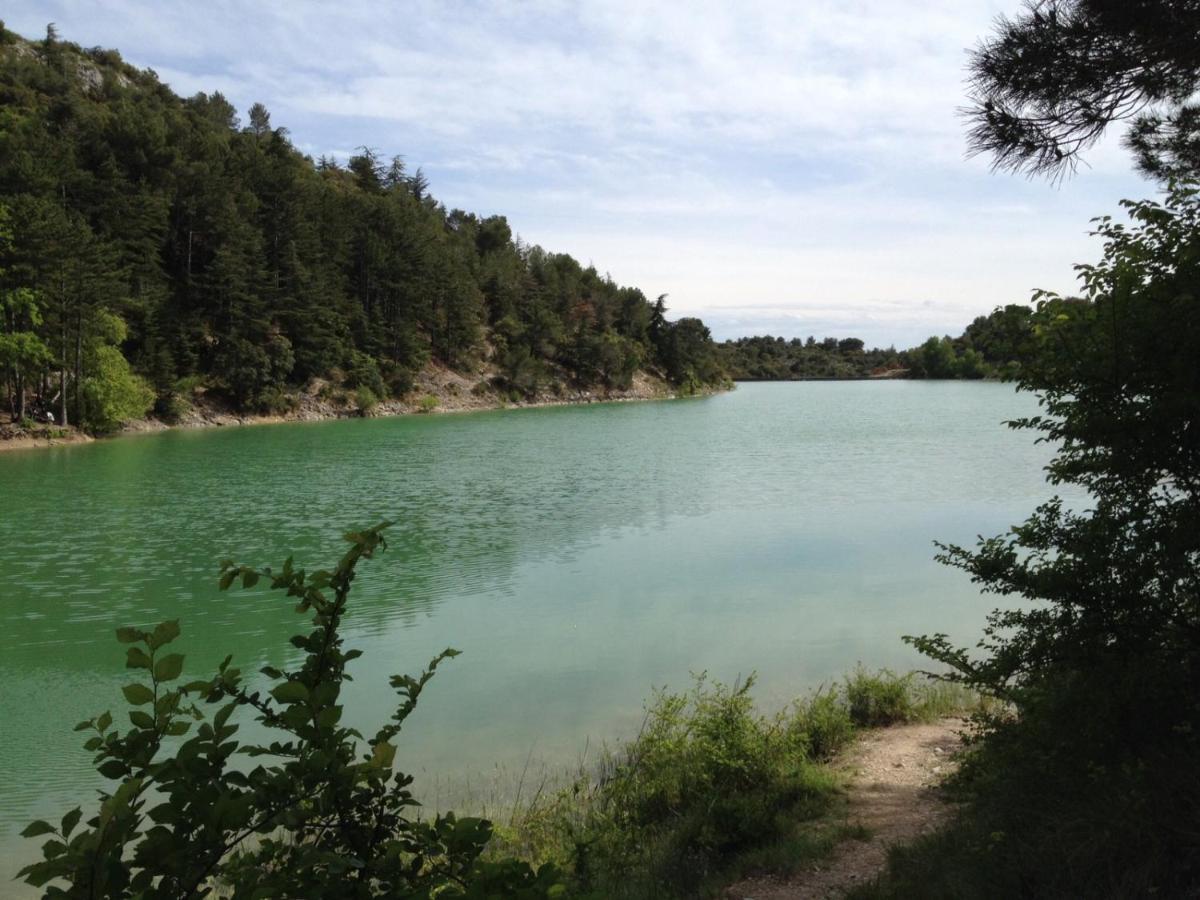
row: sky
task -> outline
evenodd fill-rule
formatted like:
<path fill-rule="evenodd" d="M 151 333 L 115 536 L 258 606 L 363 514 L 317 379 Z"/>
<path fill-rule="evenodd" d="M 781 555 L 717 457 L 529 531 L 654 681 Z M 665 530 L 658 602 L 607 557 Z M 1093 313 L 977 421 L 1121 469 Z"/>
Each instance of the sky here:
<path fill-rule="evenodd" d="M 2 14 L 7 28 L 36 39 L 52 21 L 67 41 L 118 49 L 129 63 L 151 68 L 179 94 L 220 91 L 243 112 L 261 101 L 304 153 L 345 158 L 363 146 L 423 169 L 439 201 L 483 215 L 502 214 L 525 242 L 570 254 L 652 297 L 666 293 L 671 316 L 701 316 L 718 339 L 767 333 L 789 337 L 858 336 L 870 345 L 906 347 L 932 334 L 958 334 L 975 317 L 1005 303 L 1027 303 L 1034 288 L 1073 292 L 1075 264 L 1096 260 L 1100 243 L 1088 235 L 1091 217 L 1119 213 L 1119 199 L 1151 197 L 1157 187 L 1135 175 L 1117 131 L 1086 158 L 1089 165 L 1061 184 L 991 172 L 989 159 L 967 157 L 962 116 L 966 54 L 1018 0 L 687 0 L 441 2 L 176 2 L 172 0 L 8 0 Z"/>

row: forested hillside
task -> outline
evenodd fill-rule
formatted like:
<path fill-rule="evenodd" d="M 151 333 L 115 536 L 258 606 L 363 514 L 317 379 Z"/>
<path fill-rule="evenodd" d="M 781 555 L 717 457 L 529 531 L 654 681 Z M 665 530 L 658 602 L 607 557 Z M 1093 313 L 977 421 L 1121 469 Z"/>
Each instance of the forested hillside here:
<path fill-rule="evenodd" d="M 726 369 L 733 378 L 741 380 L 788 380 L 887 377 L 974 379 L 1016 376 L 1035 350 L 1032 307 L 1011 304 L 975 319 L 958 338 L 932 336 L 919 346 L 899 352 L 894 348 L 868 350 L 859 338 L 790 339 L 765 336 L 726 341 L 718 346 Z"/>
<path fill-rule="evenodd" d="M 179 98 L 151 72 L 130 67 L 114 50 L 84 49 L 58 39 L 50 27 L 45 41 L 27 41 L 0 26 L 0 371 L 12 417 L 52 413 L 59 421 L 104 430 L 154 409 L 168 419 L 199 389 L 240 410 L 267 412 L 287 407 L 291 389 L 319 376 L 365 400 L 403 395 L 430 360 L 455 369 L 487 371 L 499 397 L 528 397 L 549 386 L 627 387 L 638 369 L 652 370 L 686 392 L 717 383 L 723 374 L 708 331 L 699 319 L 666 320 L 664 306 L 569 257 L 520 242 L 503 216 L 483 218 L 439 204 L 420 169 L 365 148 L 346 163 L 303 156 L 258 103 L 244 122 L 220 93 Z"/>

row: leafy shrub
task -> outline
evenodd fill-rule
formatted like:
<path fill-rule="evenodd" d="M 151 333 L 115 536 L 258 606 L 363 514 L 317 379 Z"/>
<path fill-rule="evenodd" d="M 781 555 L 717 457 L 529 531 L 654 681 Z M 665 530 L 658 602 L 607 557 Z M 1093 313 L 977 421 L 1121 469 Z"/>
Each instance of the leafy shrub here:
<path fill-rule="evenodd" d="M 191 402 L 184 396 L 174 391 L 170 391 L 158 396 L 154 406 L 154 414 L 167 423 L 177 423 L 193 408 Z"/>
<path fill-rule="evenodd" d="M 355 393 L 355 399 L 356 405 L 361 414 L 365 415 L 369 415 L 379 403 L 377 395 L 368 387 L 364 386 L 360 386 Z"/>
<path fill-rule="evenodd" d="M 912 683 L 914 675 L 899 676 L 886 669 L 874 674 L 869 673 L 860 666 L 846 680 L 846 694 L 849 706 L 849 715 L 854 724 L 865 727 L 879 727 L 913 720 L 919 715 L 914 702 Z"/>
<path fill-rule="evenodd" d="M 855 729 L 850 710 L 835 684 L 827 689 L 819 690 L 809 698 L 796 702 L 790 727 L 796 740 L 804 747 L 807 754 L 814 760 L 825 760 L 833 756 L 853 739 Z"/>
<path fill-rule="evenodd" d="M 294 367 L 295 358 L 291 343 L 284 335 L 274 334 L 257 343 L 233 335 L 225 339 L 219 345 L 214 362 L 215 368 L 231 399 L 239 409 L 266 412 L 279 410 L 278 401 L 284 394 L 285 380 Z"/>
<path fill-rule="evenodd" d="M 390 679 L 400 701 L 390 720 L 369 739 L 341 724 L 340 694 L 358 650 L 344 648 L 341 629 L 357 564 L 384 547 L 383 524 L 345 536 L 352 546 L 334 569 L 307 574 L 288 559 L 278 573 L 223 563 L 221 589 L 239 581 L 247 589 L 262 579 L 298 602 L 297 612 L 313 614 L 313 631 L 291 638 L 306 658 L 294 671 L 263 667 L 269 690 L 252 688 L 227 656 L 212 678 L 179 684 L 185 657 L 166 650 L 181 631 L 175 621 L 147 630 L 119 628 L 117 639 L 128 646 L 125 665 L 144 677 L 123 687 L 131 728 L 122 732 L 109 712 L 80 723 L 99 773 L 115 785 L 101 793 L 100 808 L 85 821 L 80 806 L 66 813 L 58 825 L 36 820 L 22 832 L 25 837 L 51 836 L 42 846 L 44 859 L 19 873 L 31 886 L 48 886 L 45 897 L 94 898 L 141 897 L 150 900 L 205 896 L 219 884 L 234 897 L 547 897 L 558 877 L 551 866 L 535 872 L 523 862 L 481 859 L 492 830 L 488 821 L 445 814 L 426 822 L 410 819 L 412 777 L 394 770 L 395 739 L 440 662 L 458 654 L 449 649 L 438 655 L 418 678 L 400 674 Z M 270 734 L 269 742 L 238 745 L 235 712 L 248 709 Z M 256 763 L 252 767 L 230 765 L 236 752 Z"/>
<path fill-rule="evenodd" d="M 439 406 L 439 398 L 433 395 L 428 394 L 421 397 L 418 403 L 418 412 L 427 414 L 432 412 Z"/>
<path fill-rule="evenodd" d="M 378 399 L 387 396 L 387 388 L 377 363 L 373 357 L 354 349 L 351 353 L 350 362 L 345 371 L 345 380 L 350 388 L 365 388 Z"/>
<path fill-rule="evenodd" d="M 113 431 L 125 422 L 143 417 L 154 406 L 155 394 L 146 380 L 134 374 L 118 348 L 110 345 L 95 347 L 92 372 L 83 380 L 83 393 L 86 422 L 99 432 Z"/>
<path fill-rule="evenodd" d="M 611 761 L 596 786 L 577 846 L 587 857 L 585 872 L 608 873 L 609 879 L 600 878 L 604 894 L 649 893 L 691 894 L 701 883 L 727 869 L 740 853 L 761 849 L 788 836 L 799 820 L 825 809 L 833 795 L 834 779 L 809 763 L 803 747 L 781 717 L 766 718 L 757 714 L 749 694 L 754 678 L 732 688 L 700 677 L 689 694 L 658 693 L 650 706 L 642 732 Z"/>
<path fill-rule="evenodd" d="M 293 412 L 299 407 L 299 398 L 292 392 L 286 390 L 280 386 L 273 386 L 264 390 L 259 396 L 256 409 L 263 414 L 285 414 Z"/>

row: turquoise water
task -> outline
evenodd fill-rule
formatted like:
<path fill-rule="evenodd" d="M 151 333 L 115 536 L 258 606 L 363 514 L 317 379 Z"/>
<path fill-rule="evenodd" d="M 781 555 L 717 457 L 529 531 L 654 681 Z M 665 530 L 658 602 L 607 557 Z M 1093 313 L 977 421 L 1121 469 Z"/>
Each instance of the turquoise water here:
<path fill-rule="evenodd" d="M 363 567 L 347 621 L 352 644 L 362 647 L 348 713 L 364 726 L 385 718 L 391 702 L 388 674 L 414 670 L 448 644 L 465 651 L 432 681 L 402 745 L 402 763 L 431 790 L 522 769 L 530 757 L 552 768 L 577 761 L 585 746 L 633 732 L 652 686 L 686 686 L 692 671 L 727 680 L 758 671 L 760 700 L 774 706 L 856 665 L 908 668 L 919 662 L 899 635 L 938 630 L 972 643 L 991 604 L 962 575 L 933 563 L 933 539 L 964 542 L 1005 530 L 1050 494 L 1041 470 L 1050 451 L 1000 423 L 1036 409 L 1035 400 L 996 383 L 825 382 L 741 385 L 735 392 L 705 399 L 162 433 L 71 447 L 0 454 L 0 768 L 0 882 L 30 850 L 14 835 L 34 815 L 59 814 L 96 783 L 73 723 L 120 704 L 123 652 L 111 637 L 116 626 L 180 618 L 188 672 L 203 673 L 231 651 L 244 670 L 290 658 L 286 639 L 301 625 L 289 604 L 265 591 L 217 593 L 219 560 L 278 565 L 290 552 L 309 569 L 334 562 L 344 529 L 394 518 L 389 551 Z"/>

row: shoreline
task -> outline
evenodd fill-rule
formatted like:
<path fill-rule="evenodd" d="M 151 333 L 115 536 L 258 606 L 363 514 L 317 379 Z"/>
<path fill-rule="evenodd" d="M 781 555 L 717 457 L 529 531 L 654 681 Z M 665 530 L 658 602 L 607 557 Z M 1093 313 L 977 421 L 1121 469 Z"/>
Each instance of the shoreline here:
<path fill-rule="evenodd" d="M 318 378 L 292 396 L 296 408 L 281 413 L 242 413 L 200 397 L 178 422 L 167 422 L 153 416 L 131 422 L 109 435 L 92 435 L 76 429 L 41 424 L 33 432 L 19 431 L 13 434 L 0 426 L 0 452 L 38 450 L 166 431 L 327 421 L 343 419 L 386 418 L 413 415 L 436 415 L 628 402 L 640 402 L 709 396 L 733 390 L 735 386 L 711 388 L 691 394 L 681 394 L 661 378 L 644 372 L 637 372 L 630 387 L 624 390 L 588 389 L 563 389 L 539 391 L 532 399 L 514 400 L 503 397 L 492 388 L 487 378 L 472 378 L 442 367 L 435 366 L 422 370 L 413 389 L 401 399 L 381 401 L 367 412 L 356 407 L 348 394 L 324 395 L 328 383 Z"/>

